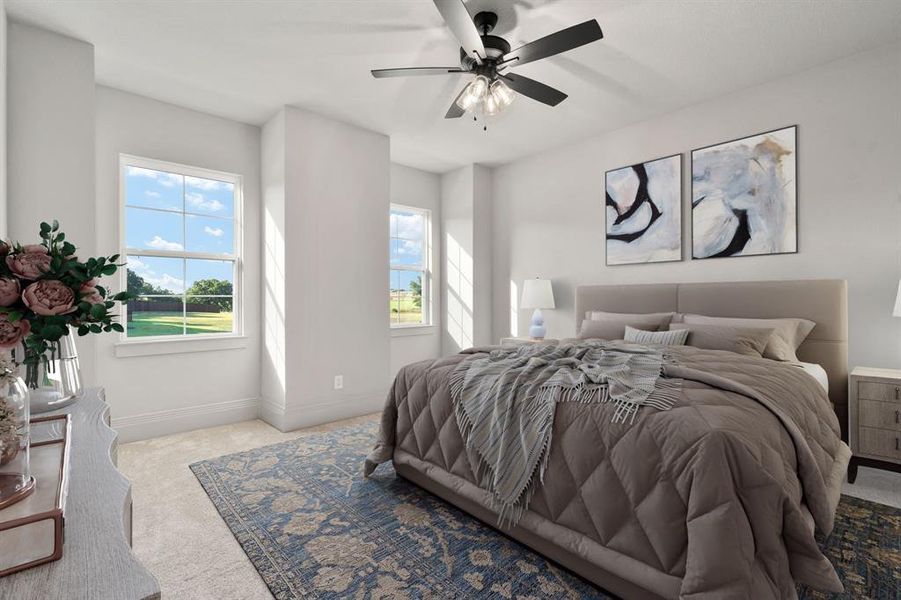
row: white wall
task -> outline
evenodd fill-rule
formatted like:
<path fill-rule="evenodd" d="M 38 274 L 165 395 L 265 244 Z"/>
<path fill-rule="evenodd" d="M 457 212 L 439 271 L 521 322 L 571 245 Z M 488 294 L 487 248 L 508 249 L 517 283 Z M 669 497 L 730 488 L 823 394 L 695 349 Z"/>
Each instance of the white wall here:
<path fill-rule="evenodd" d="M 68 239 L 77 245 L 81 255 L 95 254 L 94 167 L 94 53 L 92 45 L 45 30 L 11 22 L 8 29 L 7 149 L 8 163 L 8 233 L 11 238 L 26 243 L 38 242 L 39 222 L 58 220 Z M 83 377 L 88 384 L 96 384 L 94 352 L 96 343 L 92 339 L 80 338 L 78 343 Z M 118 246 L 112 246 L 109 254 L 115 253 Z"/>
<path fill-rule="evenodd" d="M 442 312 L 442 350 L 444 354 L 451 354 L 469 347 L 491 343 L 492 335 L 491 322 L 492 222 L 490 190 L 490 171 L 481 165 L 468 165 L 441 176 L 441 196 L 442 234 L 441 255 L 443 260 L 442 285 L 444 308 Z"/>
<path fill-rule="evenodd" d="M 901 170 L 898 163 L 901 152 L 901 44 L 894 44 L 643 122 L 573 145 L 534 156 L 496 169 L 493 174 L 494 226 L 494 337 L 508 334 L 511 328 L 511 283 L 520 286 L 523 278 L 537 276 L 553 278 L 558 309 L 545 312 L 551 338 L 574 335 L 573 293 L 575 284 L 598 284 L 822 278 L 845 278 L 849 283 L 851 363 L 896 368 L 901 364 L 901 320 L 890 317 L 899 275 L 899 242 L 901 238 Z M 792 124 L 798 124 L 799 254 L 612 267 L 604 267 L 604 171 Z M 683 255 L 689 256 L 690 232 L 690 160 L 684 160 Z M 528 311 L 512 311 L 520 331 L 527 331 Z"/>
<path fill-rule="evenodd" d="M 286 149 L 285 112 L 282 110 L 263 126 L 261 142 L 261 188 L 263 207 L 263 248 L 262 315 L 263 339 L 260 358 L 262 403 L 261 413 L 268 422 L 282 424 L 286 409 L 287 367 L 287 352 L 286 327 L 287 311 L 285 291 L 286 257 L 285 229 L 286 225 Z"/>
<path fill-rule="evenodd" d="M 432 267 L 430 287 L 431 295 L 431 327 L 392 330 L 390 345 L 390 373 L 392 378 L 402 366 L 421 360 L 435 358 L 441 356 L 441 293 L 440 289 L 441 273 L 440 249 L 441 245 L 441 230 L 440 175 L 397 164 L 391 164 L 391 203 L 430 210 L 431 216 L 431 235 L 429 242 Z"/>
<path fill-rule="evenodd" d="M 264 395 L 263 417 L 284 430 L 377 411 L 382 406 L 389 381 L 389 334 L 386 315 L 388 292 L 388 220 L 390 192 L 389 142 L 386 136 L 291 107 L 284 108 L 284 123 L 284 220 L 275 229 L 284 232 L 285 254 L 285 407 L 280 407 L 277 400 Z M 267 156 L 278 158 L 277 135 L 267 133 Z M 333 389 L 334 375 L 344 375 L 344 389 Z M 263 180 L 263 189 L 277 188 L 278 181 Z M 263 383 L 266 390 L 277 389 L 278 381 Z M 263 374 L 269 379 L 274 370 L 266 367 Z M 277 214 L 266 214 L 265 219 L 279 219 Z M 278 121 L 265 127 L 279 127 Z M 264 361 L 271 354 L 267 346 Z"/>
<path fill-rule="evenodd" d="M 475 261 L 473 271 L 473 302 L 475 319 L 473 325 L 473 345 L 482 345 L 498 343 L 493 339 L 492 296 L 492 275 L 493 269 L 492 260 L 493 248 L 492 175 L 490 169 L 478 164 L 472 166 L 472 200 L 473 256 Z"/>
<path fill-rule="evenodd" d="M 166 355 L 116 357 L 117 335 L 97 336 L 98 380 L 106 389 L 115 427 L 124 441 L 257 417 L 259 406 L 260 384 L 259 354 L 260 350 L 261 231 L 260 212 L 260 129 L 99 85 L 96 89 L 96 226 L 97 248 L 108 254 L 119 250 L 119 154 L 123 153 L 238 174 L 243 178 L 244 206 L 244 268 L 243 319 L 246 338 L 237 349 L 186 352 L 194 342 L 176 342 L 165 345 Z M 93 156 L 94 146 L 77 150 Z"/>

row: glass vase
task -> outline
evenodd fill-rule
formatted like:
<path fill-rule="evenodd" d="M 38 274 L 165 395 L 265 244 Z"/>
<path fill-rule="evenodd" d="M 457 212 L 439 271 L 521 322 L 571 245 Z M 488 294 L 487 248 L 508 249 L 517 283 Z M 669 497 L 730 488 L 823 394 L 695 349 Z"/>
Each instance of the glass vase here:
<path fill-rule="evenodd" d="M 0 386 L 0 510 L 5 507 L 29 495 L 34 489 L 35 481 L 31 474 L 29 449 L 30 445 L 30 419 L 29 392 L 21 377 L 4 377 Z"/>
<path fill-rule="evenodd" d="M 37 360 L 27 360 L 23 348 L 17 349 L 16 360 L 21 366 L 21 371 L 29 391 L 30 401 L 30 410 L 32 414 L 47 412 L 68 406 L 74 402 L 81 396 L 82 386 L 78 356 L 73 334 L 64 336 Z"/>

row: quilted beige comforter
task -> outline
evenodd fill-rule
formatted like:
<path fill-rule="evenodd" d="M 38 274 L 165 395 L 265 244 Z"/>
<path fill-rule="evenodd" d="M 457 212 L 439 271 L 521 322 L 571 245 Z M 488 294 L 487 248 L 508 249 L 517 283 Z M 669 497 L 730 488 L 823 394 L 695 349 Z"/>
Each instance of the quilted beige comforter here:
<path fill-rule="evenodd" d="M 668 598 L 796 598 L 796 581 L 829 591 L 841 591 L 842 585 L 814 539 L 815 530 L 830 533 L 850 450 L 840 439 L 838 421 L 822 388 L 807 374 L 791 365 L 724 352 L 682 347 L 671 349 L 666 375 L 685 379 L 681 399 L 668 412 L 643 408 L 633 424 L 612 424 L 612 404 L 561 403 L 557 406 L 547 470 L 519 526 L 540 535 L 543 540 L 657 596 Z M 433 361 L 425 361 L 406 366 L 397 376 L 383 412 L 379 442 L 367 461 L 367 470 L 391 458 L 477 503 L 487 497 L 477 491 L 472 465 L 455 420 L 447 378 L 453 366 L 488 347 Z"/>

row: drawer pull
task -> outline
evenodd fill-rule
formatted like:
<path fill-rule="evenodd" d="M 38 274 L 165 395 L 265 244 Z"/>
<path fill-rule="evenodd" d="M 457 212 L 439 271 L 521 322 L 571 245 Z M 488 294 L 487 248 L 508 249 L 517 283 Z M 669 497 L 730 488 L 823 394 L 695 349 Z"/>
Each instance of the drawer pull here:
<path fill-rule="evenodd" d="M 898 389 L 900 388 L 896 386 L 894 389 L 895 400 L 897 400 L 901 399 L 901 390 Z"/>
<path fill-rule="evenodd" d="M 897 410 L 896 409 L 894 413 L 895 419 L 895 423 L 897 424 L 901 423 L 901 411 Z"/>
<path fill-rule="evenodd" d="M 896 451 L 901 450 L 901 448 L 899 448 L 899 441 L 901 441 L 898 437 L 896 437 L 895 442 L 895 447 Z"/>

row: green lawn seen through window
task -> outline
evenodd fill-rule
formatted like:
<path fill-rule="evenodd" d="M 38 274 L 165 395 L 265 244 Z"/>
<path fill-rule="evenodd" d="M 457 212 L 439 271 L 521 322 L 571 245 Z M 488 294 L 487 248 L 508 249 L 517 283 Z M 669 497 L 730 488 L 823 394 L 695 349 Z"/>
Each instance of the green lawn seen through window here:
<path fill-rule="evenodd" d="M 416 297 L 413 293 L 399 291 L 393 291 L 389 304 L 390 323 L 395 324 L 422 324 L 422 318 L 421 299 Z"/>
<path fill-rule="evenodd" d="M 163 336 L 173 335 L 229 333 L 233 332 L 233 314 L 229 312 L 188 312 L 184 315 L 180 312 L 161 312 L 144 311 L 133 313 L 127 325 L 127 336 L 132 337 Z M 187 319 L 187 328 L 183 328 L 185 315 Z"/>

